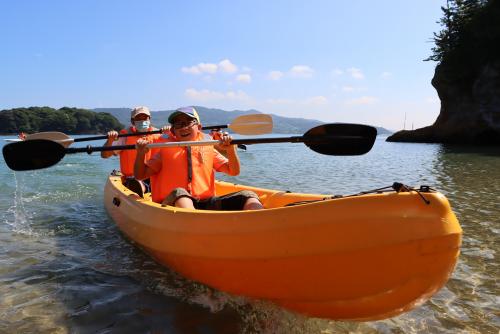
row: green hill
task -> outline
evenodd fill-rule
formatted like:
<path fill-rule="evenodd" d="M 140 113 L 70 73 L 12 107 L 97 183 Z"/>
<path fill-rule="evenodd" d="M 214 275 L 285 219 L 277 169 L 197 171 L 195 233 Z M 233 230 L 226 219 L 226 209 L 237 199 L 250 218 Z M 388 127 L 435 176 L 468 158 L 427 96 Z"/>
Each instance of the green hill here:
<path fill-rule="evenodd" d="M 124 127 L 117 119 L 108 113 L 97 113 L 84 109 L 64 107 L 59 109 L 55 109 L 48 107 L 31 107 L 27 108 L 17 108 L 0 111 L 0 134 L 16 134 L 20 132 L 33 133 L 47 131 L 57 131 L 69 134 L 91 134 L 104 133 L 110 129 Z"/>
<path fill-rule="evenodd" d="M 273 133 L 284 134 L 301 134 L 313 127 L 325 123 L 317 120 L 298 118 L 290 118 L 271 114 L 274 122 Z M 212 125 L 229 124 L 235 118 L 241 115 L 259 113 L 257 110 L 251 110 L 243 111 L 239 110 L 227 111 L 219 109 L 207 108 L 196 105 L 196 109 L 199 111 L 201 120 L 204 125 Z M 123 124 L 130 124 L 130 108 L 97 108 L 93 111 L 100 112 L 105 112 L 110 114 L 117 118 Z M 161 111 L 152 111 L 152 122 L 156 127 L 166 125 L 168 116 L 174 110 L 163 110 Z M 389 134 L 393 132 L 381 127 L 377 127 L 378 134 Z"/>

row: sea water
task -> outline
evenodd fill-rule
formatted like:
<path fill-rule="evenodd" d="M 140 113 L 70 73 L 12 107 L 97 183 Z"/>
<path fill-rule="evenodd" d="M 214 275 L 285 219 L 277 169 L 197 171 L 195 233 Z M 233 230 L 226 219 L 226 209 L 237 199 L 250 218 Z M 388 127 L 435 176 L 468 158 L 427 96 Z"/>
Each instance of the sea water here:
<path fill-rule="evenodd" d="M 361 323 L 333 321 L 310 318 L 287 311 L 268 302 L 233 296 L 186 279 L 165 267 L 158 265 L 123 236 L 106 213 L 103 203 L 103 187 L 109 173 L 120 164 L 117 158 L 101 159 L 99 154 L 69 154 L 55 166 L 42 170 L 13 173 L 0 158 L 0 333 L 324 333 L 498 333 L 500 325 L 499 271 L 500 229 L 500 151 L 496 149 L 475 149 L 464 147 L 451 147 L 435 144 L 387 143 L 384 137 L 379 137 L 370 153 L 362 156 L 338 157 L 319 155 L 300 143 L 249 145 L 246 151 L 239 151 L 242 167 L 242 173 L 236 177 L 220 176 L 223 180 L 262 187 L 299 192 L 333 194 L 350 194 L 391 185 L 395 180 L 412 186 L 429 185 L 446 194 L 463 228 L 463 243 L 458 264 L 449 282 L 425 304 L 412 311 L 394 318 L 381 321 Z M 90 144 L 102 145 L 102 141 Z"/>

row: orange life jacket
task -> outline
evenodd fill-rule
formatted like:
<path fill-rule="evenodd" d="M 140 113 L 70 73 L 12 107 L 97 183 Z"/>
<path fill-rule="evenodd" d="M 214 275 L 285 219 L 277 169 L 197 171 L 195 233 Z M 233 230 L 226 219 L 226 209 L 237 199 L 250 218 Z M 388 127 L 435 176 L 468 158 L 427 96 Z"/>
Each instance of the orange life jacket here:
<path fill-rule="evenodd" d="M 130 177 L 134 175 L 134 169 L 135 159 L 137 154 L 136 150 L 121 150 L 119 156 L 120 154 L 120 171 L 124 177 Z M 128 137 L 124 137 L 125 141 L 125 145 L 135 145 L 137 141 L 142 136 L 130 136 Z M 150 135 L 143 136 L 152 143 L 157 141 L 160 136 L 159 134 Z M 137 133 L 136 127 L 131 127 L 128 129 L 124 129 L 120 131 L 120 134 Z M 157 149 L 153 149 L 148 152 L 145 157 L 146 162 L 151 156 L 157 152 Z M 153 131 L 158 130 L 153 127 L 149 127 L 146 131 Z"/>
<path fill-rule="evenodd" d="M 191 146 L 191 170 L 188 166 L 188 147 L 170 147 L 160 149 L 158 153 L 162 162 L 162 168 L 158 173 L 151 176 L 151 188 L 152 198 L 154 202 L 160 203 L 170 194 L 172 190 L 178 187 L 184 188 L 195 198 L 200 199 L 204 199 L 215 196 L 215 183 L 214 158 L 216 154 L 220 155 L 213 146 Z M 157 141 L 166 142 L 172 142 L 176 141 L 164 135 Z M 202 133 L 196 140 L 206 139 Z M 226 159 L 221 156 L 218 159 Z"/>

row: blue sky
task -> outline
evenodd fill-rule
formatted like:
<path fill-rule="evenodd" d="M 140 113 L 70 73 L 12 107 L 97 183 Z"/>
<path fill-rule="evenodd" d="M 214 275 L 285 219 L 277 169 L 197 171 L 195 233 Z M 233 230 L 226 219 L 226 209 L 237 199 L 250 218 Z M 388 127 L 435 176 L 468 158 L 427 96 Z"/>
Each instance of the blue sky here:
<path fill-rule="evenodd" d="M 436 63 L 423 61 L 431 53 L 433 32 L 440 30 L 439 21 L 444 0 L 401 1 L 397 0 L 307 1 L 238 1 L 117 1 L 109 0 L 63 1 L 20 1 L 0 1 L 0 109 L 44 105 L 57 108 L 67 106 L 87 108 L 148 106 L 153 110 L 173 109 L 185 105 L 198 105 L 229 110 L 255 109 L 284 116 L 308 118 L 331 122 L 353 122 L 383 126 L 393 130 L 402 129 L 406 113 L 406 128 L 427 126 L 433 123 L 439 113 L 440 104 L 435 90 L 430 84 Z"/>

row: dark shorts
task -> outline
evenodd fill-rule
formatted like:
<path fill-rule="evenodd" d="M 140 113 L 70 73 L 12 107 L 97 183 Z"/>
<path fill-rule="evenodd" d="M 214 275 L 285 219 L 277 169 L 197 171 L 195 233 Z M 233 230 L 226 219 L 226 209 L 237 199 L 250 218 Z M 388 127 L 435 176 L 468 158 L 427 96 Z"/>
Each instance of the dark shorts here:
<path fill-rule="evenodd" d="M 249 198 L 254 198 L 258 199 L 258 195 L 252 191 L 244 190 L 220 196 L 216 196 L 206 199 L 200 200 L 193 198 L 184 188 L 176 188 L 165 199 L 162 204 L 173 206 L 176 200 L 182 197 L 187 197 L 192 199 L 195 208 L 201 210 L 212 210 L 235 211 L 242 210 L 245 203 Z"/>
<path fill-rule="evenodd" d="M 142 197 L 143 197 L 143 193 L 142 189 L 141 184 L 145 186 L 145 193 L 149 193 L 151 189 L 150 183 L 150 179 L 148 179 L 141 181 L 138 180 L 133 177 L 127 177 L 123 180 L 123 184 L 129 189 L 135 192 L 141 196 Z"/>

